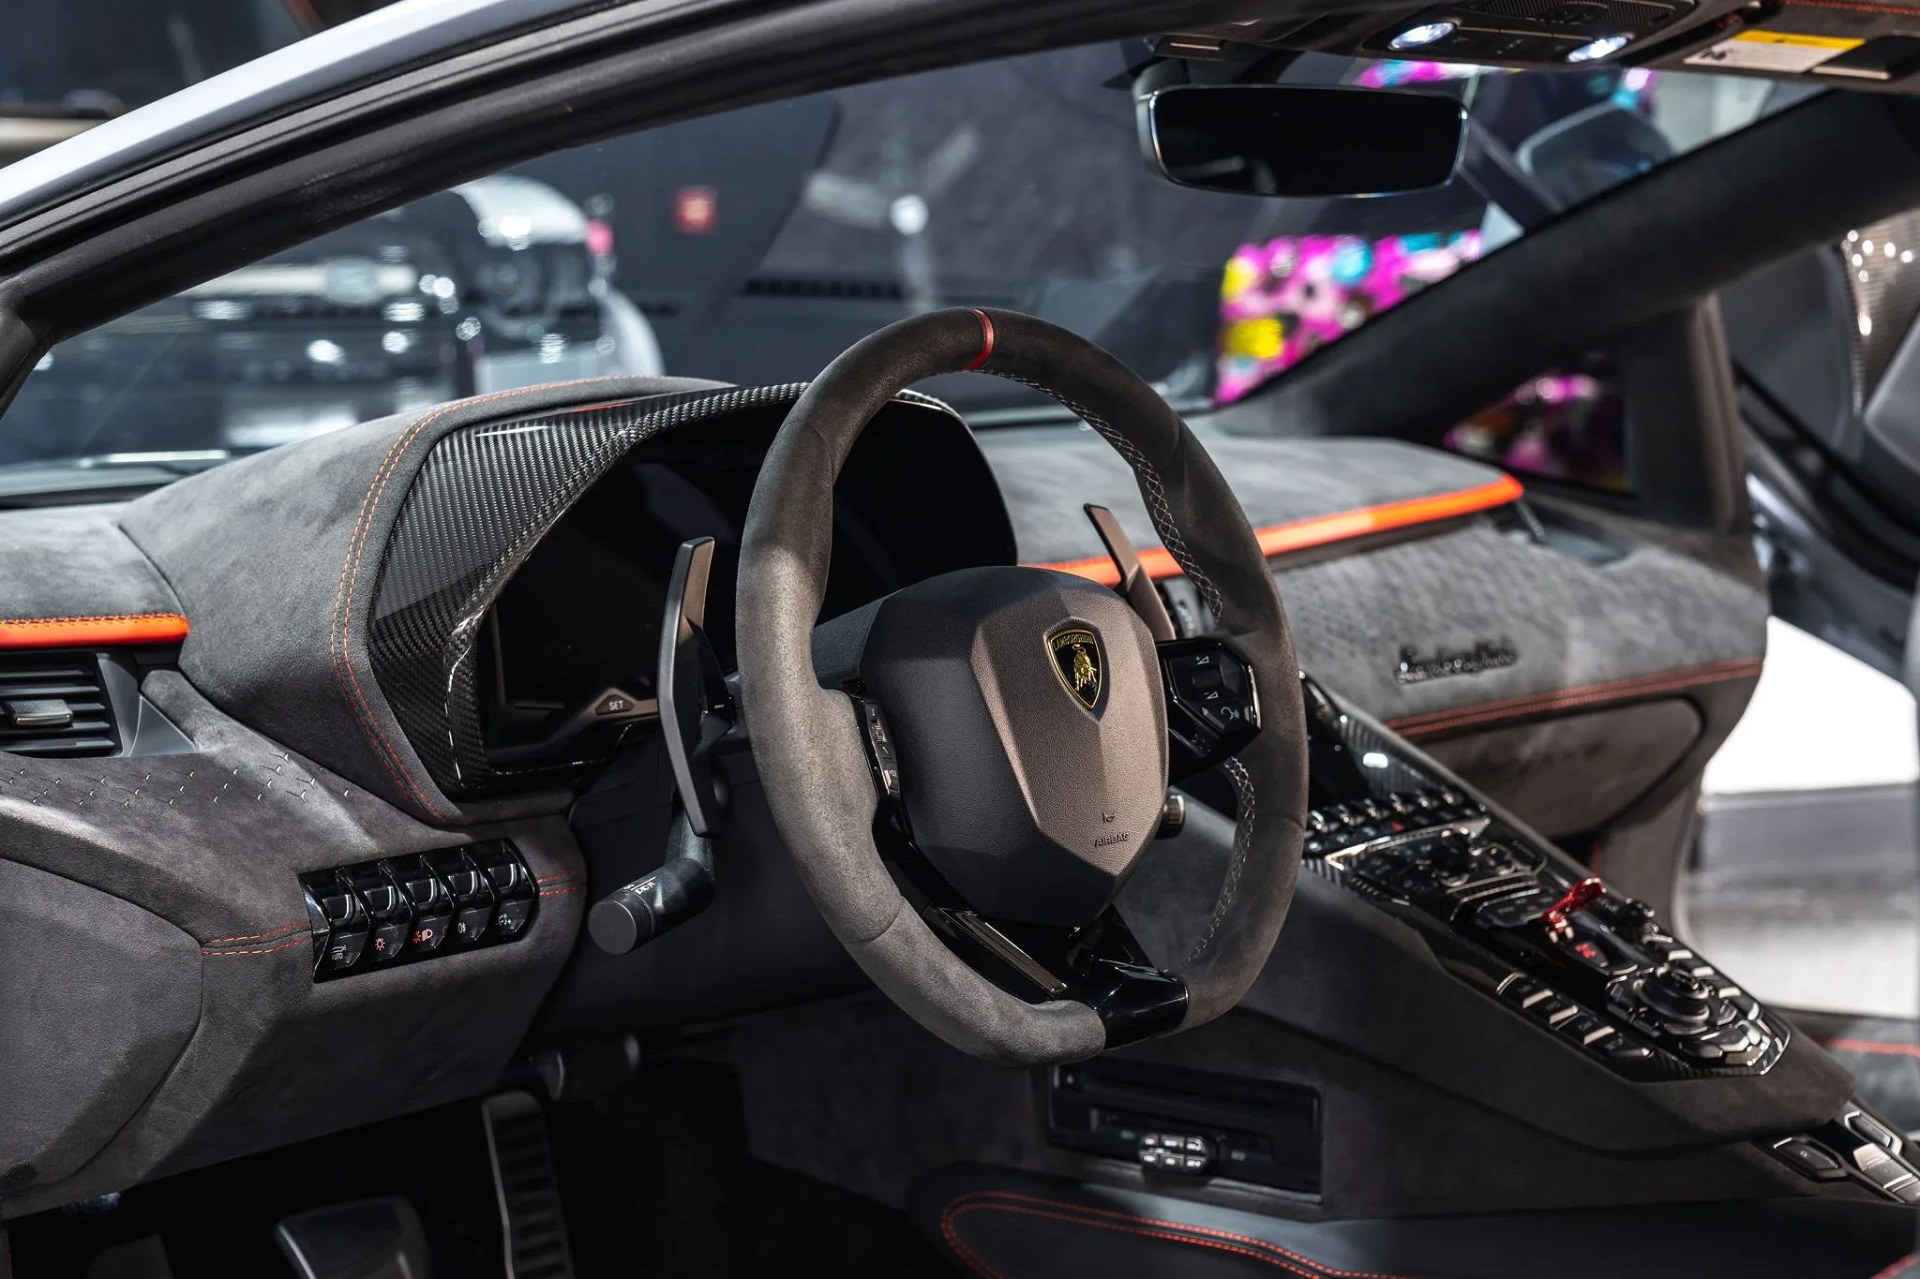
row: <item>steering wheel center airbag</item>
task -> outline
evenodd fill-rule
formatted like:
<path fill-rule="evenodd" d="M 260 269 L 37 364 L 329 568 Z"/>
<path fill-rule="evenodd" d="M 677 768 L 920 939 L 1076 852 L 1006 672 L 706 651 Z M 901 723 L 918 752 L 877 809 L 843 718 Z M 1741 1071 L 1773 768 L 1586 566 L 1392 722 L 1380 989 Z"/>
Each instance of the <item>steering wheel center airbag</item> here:
<path fill-rule="evenodd" d="M 964 570 L 932 579 L 889 596 L 878 612 L 860 666 L 865 683 L 885 707 L 901 763 L 905 802 L 916 844 L 944 877 L 982 912 L 1001 918 L 1076 928 L 1095 919 L 1121 885 L 1162 811 L 1168 769 L 1165 712 L 1153 642 L 1144 625 L 1117 594 L 1084 579 L 1045 570 L 1012 567 Z"/>

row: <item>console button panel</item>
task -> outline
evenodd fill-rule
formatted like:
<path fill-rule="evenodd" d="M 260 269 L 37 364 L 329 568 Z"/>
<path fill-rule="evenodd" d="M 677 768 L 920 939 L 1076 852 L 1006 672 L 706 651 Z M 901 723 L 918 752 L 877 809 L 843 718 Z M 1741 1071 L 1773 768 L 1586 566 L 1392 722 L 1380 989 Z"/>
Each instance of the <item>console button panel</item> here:
<path fill-rule="evenodd" d="M 1781 1054 L 1788 1034 L 1745 991 L 1677 942 L 1635 901 L 1620 898 L 1482 816 L 1441 828 L 1406 832 L 1328 854 L 1323 861 L 1336 877 L 1372 897 L 1422 916 L 1475 944 L 1475 952 L 1502 968 L 1486 974 L 1504 1003 L 1561 1039 L 1621 1073 L 1651 1079 L 1701 1071 L 1764 1072 Z"/>
<path fill-rule="evenodd" d="M 533 876 L 510 841 L 497 840 L 349 865 L 300 876 L 314 947 L 313 975 L 315 982 L 416 961 L 451 952 L 518 940 L 529 930 L 539 894 Z"/>
<path fill-rule="evenodd" d="M 1849 1181 L 1885 1199 L 1908 1205 L 1920 1204 L 1920 1171 L 1910 1154 L 1906 1140 L 1863 1110 L 1857 1100 L 1844 1109 L 1839 1117 L 1812 1132 L 1762 1143 L 1773 1155 L 1809 1179 L 1828 1182 Z"/>
<path fill-rule="evenodd" d="M 1510 1009 L 1568 1047 L 1631 1079 L 1652 1080 L 1766 1072 L 1783 1053 L 1791 1031 L 1736 983 L 1675 938 L 1646 903 L 1620 897 L 1562 853 L 1506 825 L 1468 794 L 1436 777 L 1412 750 L 1347 716 L 1309 679 L 1306 683 L 1313 806 L 1308 816 L 1305 850 L 1310 866 L 1425 931 L 1446 935 L 1451 968 L 1464 977 L 1471 973 Z"/>
<path fill-rule="evenodd" d="M 1314 1089 L 1297 1084 L 1214 1074 L 1161 1064 L 1104 1057 L 1049 1070 L 1046 1113 L 1049 1144 L 1137 1165 L 1149 1178 L 1222 1178 L 1270 1186 L 1299 1194 L 1319 1194 L 1322 1162 L 1320 1096 Z"/>

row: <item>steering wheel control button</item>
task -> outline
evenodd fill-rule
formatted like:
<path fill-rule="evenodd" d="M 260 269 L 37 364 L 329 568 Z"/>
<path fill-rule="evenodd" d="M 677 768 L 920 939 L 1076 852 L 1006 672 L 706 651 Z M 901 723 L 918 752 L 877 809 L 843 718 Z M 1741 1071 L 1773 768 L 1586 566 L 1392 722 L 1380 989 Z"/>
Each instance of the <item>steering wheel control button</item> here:
<path fill-rule="evenodd" d="M 510 941 L 524 934 L 532 920 L 538 897 L 536 882 L 512 843 L 502 840 L 342 867 L 300 876 L 316 948 L 315 981 L 432 957 L 453 942 L 471 945 Z"/>
<path fill-rule="evenodd" d="M 854 701 L 859 713 L 877 786 L 888 801 L 897 804 L 901 794 L 901 782 L 897 752 L 879 704 L 871 698 L 856 697 Z"/>
<path fill-rule="evenodd" d="M 1188 774 L 1231 757 L 1245 746 L 1259 730 L 1260 716 L 1252 672 L 1246 662 L 1219 640 L 1191 639 L 1166 642 L 1159 645 L 1168 710 L 1168 727 L 1175 749 L 1176 776 Z M 1365 823 L 1368 813 L 1342 810 L 1337 824 Z"/>

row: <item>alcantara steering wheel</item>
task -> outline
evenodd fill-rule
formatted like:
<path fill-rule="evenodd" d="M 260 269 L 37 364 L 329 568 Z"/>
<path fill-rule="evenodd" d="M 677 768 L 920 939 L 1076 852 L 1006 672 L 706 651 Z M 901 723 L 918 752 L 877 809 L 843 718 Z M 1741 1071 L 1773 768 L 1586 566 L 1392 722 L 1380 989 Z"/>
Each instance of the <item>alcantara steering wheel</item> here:
<path fill-rule="evenodd" d="M 1284 613 L 1262 552 L 1231 489 L 1185 424 L 1139 377 L 1098 347 L 1060 328 L 1018 313 L 959 309 L 921 315 L 873 334 L 834 360 L 793 407 L 772 446 L 752 497 L 739 563 L 737 652 L 755 759 L 767 801 L 817 908 L 859 965 L 905 1011 L 956 1048 L 1018 1065 L 1081 1059 L 1125 1042 L 1202 1024 L 1234 1006 L 1261 971 L 1285 918 L 1300 862 L 1307 768 L 1302 694 Z M 1114 590 L 1065 573 L 1013 566 L 964 569 L 921 582 L 815 631 L 830 562 L 834 481 L 859 434 L 884 403 L 913 382 L 960 370 L 993 374 L 1035 387 L 1079 415 L 1130 462 L 1159 535 L 1214 615 L 1218 638 L 1160 641 Z M 1111 903 L 1162 817 L 1172 755 L 1186 771 L 1220 762 L 1238 794 L 1234 850 L 1209 921 L 1189 953 L 1165 971 L 1148 966 Z"/>

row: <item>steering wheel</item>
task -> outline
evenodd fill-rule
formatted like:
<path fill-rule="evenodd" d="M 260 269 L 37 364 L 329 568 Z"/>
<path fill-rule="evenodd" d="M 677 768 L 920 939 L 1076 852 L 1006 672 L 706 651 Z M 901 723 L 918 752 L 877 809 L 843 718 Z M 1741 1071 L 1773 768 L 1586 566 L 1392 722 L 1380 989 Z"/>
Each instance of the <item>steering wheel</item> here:
<path fill-rule="evenodd" d="M 1236 1005 L 1265 964 L 1288 910 L 1301 857 L 1307 766 L 1303 697 L 1285 616 L 1261 548 L 1229 486 L 1182 419 L 1139 377 L 1093 343 L 1031 316 L 996 310 L 952 309 L 913 317 L 873 334 L 838 357 L 796 402 L 773 443 L 751 499 L 739 560 L 736 650 L 753 754 L 771 814 L 821 915 L 865 973 L 910 1016 L 963 1052 L 1016 1065 L 1074 1061 L 1135 1039 L 1195 1027 Z M 816 632 L 830 561 L 835 479 L 864 426 L 897 392 L 928 377 L 964 370 L 1001 376 L 1041 390 L 1090 425 L 1130 463 L 1157 531 L 1217 622 L 1212 637 L 1158 642 L 1118 592 L 1071 574 L 1019 566 L 966 568 L 907 587 Z M 1163 818 L 1171 767 L 1192 771 L 1218 763 L 1237 797 L 1234 847 L 1211 916 L 1189 953 L 1161 970 L 1142 955 L 1111 903 Z M 899 483 L 939 483 L 938 475 L 900 475 Z"/>

